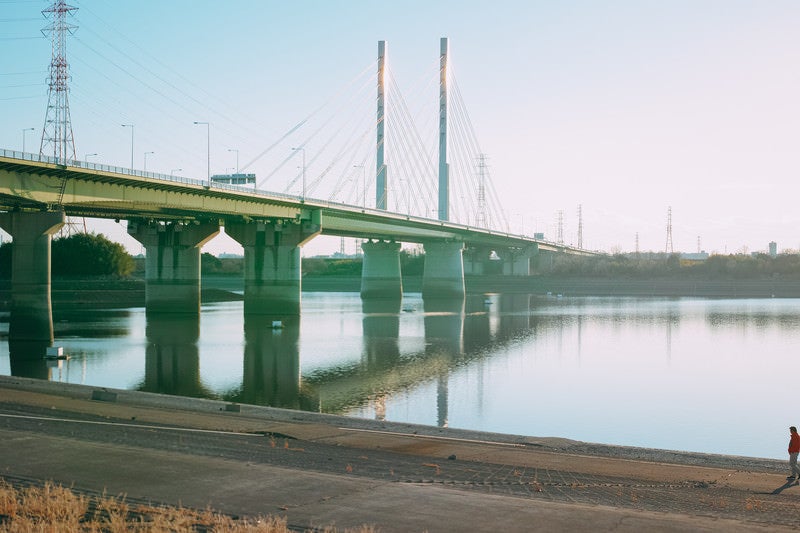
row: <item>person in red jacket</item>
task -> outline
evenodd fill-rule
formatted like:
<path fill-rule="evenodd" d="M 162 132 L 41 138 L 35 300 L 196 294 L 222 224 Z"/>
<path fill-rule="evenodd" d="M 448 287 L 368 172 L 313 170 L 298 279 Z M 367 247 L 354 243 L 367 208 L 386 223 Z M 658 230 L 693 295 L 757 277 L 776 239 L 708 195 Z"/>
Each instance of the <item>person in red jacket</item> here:
<path fill-rule="evenodd" d="M 795 426 L 790 426 L 790 439 L 788 448 L 789 458 L 789 462 L 791 470 L 791 474 L 786 478 L 789 480 L 794 480 L 796 475 L 800 480 L 800 469 L 797 464 L 798 456 L 800 452 L 800 437 Z"/>

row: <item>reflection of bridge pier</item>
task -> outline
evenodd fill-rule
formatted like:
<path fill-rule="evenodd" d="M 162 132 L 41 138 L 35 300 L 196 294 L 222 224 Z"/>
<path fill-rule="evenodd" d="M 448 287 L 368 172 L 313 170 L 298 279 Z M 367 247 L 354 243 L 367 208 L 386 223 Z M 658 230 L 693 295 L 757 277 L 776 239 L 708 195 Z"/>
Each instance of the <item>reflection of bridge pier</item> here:
<path fill-rule="evenodd" d="M 253 314 L 269 315 L 278 314 L 300 315 L 301 295 L 301 261 L 300 248 L 321 231 L 319 225 L 310 223 L 296 223 L 292 220 L 272 219 L 272 220 L 253 222 L 241 222 L 227 221 L 225 227 L 226 233 L 243 246 L 245 257 L 245 272 L 244 315 Z"/>
<path fill-rule="evenodd" d="M 465 299 L 465 312 L 463 334 L 463 346 L 465 352 L 475 352 L 479 350 L 491 340 L 490 314 L 494 302 L 497 298 L 491 298 L 486 295 L 480 294 L 468 294 Z"/>
<path fill-rule="evenodd" d="M 396 363 L 400 356 L 400 350 L 398 345 L 401 302 L 400 298 L 388 299 L 365 299 L 362 302 L 363 317 L 362 322 L 366 364 L 369 370 L 385 368 L 390 368 Z"/>
<path fill-rule="evenodd" d="M 9 337 L 9 354 L 11 375 L 15 376 L 47 380 L 51 380 L 51 369 L 44 358 L 47 348 L 53 344 L 51 340 L 42 341 L 22 340 L 16 340 Z"/>
<path fill-rule="evenodd" d="M 161 314 L 159 315 L 148 315 L 146 328 L 147 344 L 145 355 L 145 379 L 141 387 L 143 391 L 194 397 L 209 397 L 208 392 L 204 390 L 200 380 L 198 340 L 199 336 L 199 315 L 173 315 Z"/>
<path fill-rule="evenodd" d="M 364 354 L 363 358 L 367 372 L 389 370 L 395 367 L 400 359 L 399 336 L 401 306 L 402 302 L 401 298 L 366 298 L 362 297 L 362 318 L 364 349 Z M 386 393 L 381 393 L 370 400 L 375 410 L 375 420 L 386 420 Z"/>
<path fill-rule="evenodd" d="M 65 216 L 63 211 L 53 212 L 15 212 L 0 213 L 0 226 L 12 236 L 14 246 L 12 254 L 12 269 L 11 314 L 9 328 L 9 339 L 23 341 L 27 340 L 53 342 L 52 308 L 51 301 L 51 237 L 64 224 Z M 39 357 L 45 354 L 43 349 Z"/>
<path fill-rule="evenodd" d="M 531 326 L 531 317 L 530 313 L 532 296 L 528 294 L 505 293 L 499 296 L 500 316 L 501 317 L 500 328 L 504 337 L 511 337 L 518 333 L 528 331 Z"/>
<path fill-rule="evenodd" d="M 145 271 L 146 284 L 145 295 L 147 312 L 187 313 L 200 314 L 200 248 L 219 232 L 219 225 L 215 223 L 192 224 L 151 222 L 147 221 L 129 221 L 127 232 L 146 248 Z"/>
<path fill-rule="evenodd" d="M 303 404 L 300 392 L 299 338 L 300 325 L 298 316 L 273 317 L 254 315 L 245 315 L 244 324 L 245 341 L 243 382 L 240 396 L 236 400 L 245 403 L 295 409 L 308 407 Z M 273 321 L 279 318 L 282 327 L 273 327 Z"/>
<path fill-rule="evenodd" d="M 429 298 L 424 300 L 425 317 L 424 321 L 426 344 L 426 353 L 430 355 L 444 355 L 447 360 L 460 358 L 464 352 L 464 344 L 465 298 L 453 299 L 435 299 Z M 446 427 L 448 423 L 448 384 L 449 370 L 446 365 L 437 375 L 437 424 L 441 427 Z"/>

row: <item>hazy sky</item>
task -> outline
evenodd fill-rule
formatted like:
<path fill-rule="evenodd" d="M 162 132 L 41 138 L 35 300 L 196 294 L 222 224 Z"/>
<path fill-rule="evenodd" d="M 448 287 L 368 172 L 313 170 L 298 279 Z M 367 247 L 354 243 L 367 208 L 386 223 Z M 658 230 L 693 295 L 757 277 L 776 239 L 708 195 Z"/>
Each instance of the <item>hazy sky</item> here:
<path fill-rule="evenodd" d="M 696 252 L 698 238 L 706 251 L 764 250 L 772 239 L 782 248 L 800 249 L 798 146 L 800 130 L 800 3 L 793 0 L 581 1 L 226 1 L 74 0 L 76 32 L 66 43 L 71 75 L 71 115 L 78 158 L 130 167 L 130 131 L 122 123 L 134 123 L 134 164 L 139 169 L 148 150 L 148 170 L 205 178 L 207 130 L 192 121 L 211 121 L 211 172 L 222 173 L 234 168 L 237 149 L 242 167 L 365 71 L 373 74 L 379 39 L 388 41 L 390 69 L 403 90 L 430 86 L 435 99 L 440 36 L 449 38 L 452 66 L 482 150 L 487 155 L 494 184 L 511 223 L 555 239 L 557 212 L 563 210 L 565 241 L 576 242 L 578 204 L 582 205 L 584 245 L 593 249 L 633 251 L 637 232 L 642 251 L 665 249 L 667 208 L 672 206 L 674 249 Z M 39 32 L 48 22 L 40 14 L 49 1 L 0 1 L 0 148 L 21 149 L 37 152 L 46 108 L 50 41 Z M 92 225 L 138 251 L 119 225 L 104 221 Z M 309 244 L 309 250 L 329 251 L 339 247 L 336 238 Z M 374 118 L 374 85 L 364 95 L 364 114 Z M 214 240 L 206 251 L 237 251 L 230 241 Z M 271 166 L 260 159 L 249 171 L 267 175 Z M 316 147 L 308 144 L 306 157 L 312 161 Z M 276 159 L 292 155 L 286 148 Z"/>

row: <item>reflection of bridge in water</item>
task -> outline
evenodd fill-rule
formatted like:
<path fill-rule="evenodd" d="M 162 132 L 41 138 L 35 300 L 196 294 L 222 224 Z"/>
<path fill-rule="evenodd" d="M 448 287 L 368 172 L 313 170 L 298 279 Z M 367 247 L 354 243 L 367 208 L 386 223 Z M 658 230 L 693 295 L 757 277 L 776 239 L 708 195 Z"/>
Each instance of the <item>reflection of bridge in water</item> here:
<path fill-rule="evenodd" d="M 563 335 L 576 338 L 579 353 L 583 325 L 592 324 L 615 329 L 621 324 L 664 328 L 668 348 L 670 335 L 685 321 L 702 320 L 711 328 L 762 329 L 767 326 L 795 331 L 799 320 L 797 314 L 766 311 L 743 314 L 722 313 L 706 307 L 701 315 L 681 311 L 676 301 L 644 302 L 641 311 L 632 311 L 629 303 L 621 307 L 618 299 L 592 299 L 589 313 L 583 311 L 582 299 L 560 305 L 558 298 L 544 299 L 524 294 L 468 295 L 465 301 L 424 301 L 424 311 L 403 312 L 398 301 L 364 301 L 362 309 L 362 346 L 358 360 L 313 370 L 301 376 L 300 353 L 301 320 L 296 316 L 282 318 L 283 328 L 273 329 L 270 317 L 248 317 L 244 324 L 241 385 L 225 391 L 214 390 L 203 382 L 200 352 L 200 324 L 197 317 L 147 317 L 144 379 L 135 386 L 138 390 L 194 397 L 222 398 L 233 402 L 335 413 L 367 408 L 381 419 L 388 397 L 422 386 L 436 384 L 437 424 L 448 424 L 448 386 L 451 374 L 503 351 L 503 346 L 544 335 L 560 343 Z M 131 311 L 119 310 L 98 314 L 73 311 L 58 313 L 60 336 L 90 339 L 125 339 L 133 332 L 126 320 Z M 9 341 L 11 375 L 52 380 L 56 366 L 39 358 L 29 358 L 28 353 L 38 353 L 43 347 L 30 342 Z M 424 326 L 424 338 L 405 339 L 401 332 L 401 324 L 410 319 Z M 224 345 L 238 347 L 227 356 L 231 364 L 238 365 L 240 337 Z M 110 351 L 93 351 L 89 341 L 84 353 L 103 357 L 104 363 L 113 361 Z M 346 359 L 353 354 L 341 354 Z"/>
<path fill-rule="evenodd" d="M 447 424 L 447 380 L 451 370 L 485 357 L 491 352 L 487 347 L 537 331 L 538 326 L 530 312 L 531 295 L 509 295 L 495 296 L 471 295 L 466 300 L 444 301 L 426 301 L 424 315 L 425 349 L 403 354 L 399 346 L 401 311 L 400 300 L 366 300 L 363 304 L 363 348 L 360 362 L 317 370 L 303 377 L 300 372 L 300 320 L 297 316 L 284 317 L 281 328 L 272 328 L 273 317 L 247 317 L 244 324 L 243 380 L 239 387 L 221 394 L 226 401 L 295 409 L 339 413 L 371 402 L 379 406 L 388 395 L 436 380 L 438 421 L 442 426 Z M 197 323 L 174 322 L 151 328 L 149 321 L 146 378 L 140 390 L 182 395 L 215 397 L 202 385 L 196 343 Z"/>
<path fill-rule="evenodd" d="M 241 386 L 221 393 L 214 391 L 203 383 L 199 345 L 200 322 L 197 316 L 146 316 L 145 378 L 136 386 L 137 390 L 192 397 L 221 398 L 232 402 L 335 413 L 372 402 L 379 404 L 388 395 L 436 380 L 439 392 L 438 407 L 440 423 L 447 424 L 447 377 L 453 369 L 487 356 L 490 345 L 526 334 L 533 327 L 530 311 L 531 295 L 484 296 L 471 294 L 465 299 L 450 301 L 424 301 L 424 349 L 403 353 L 400 347 L 400 323 L 403 313 L 400 300 L 363 300 L 363 343 L 360 362 L 316 370 L 303 377 L 300 371 L 300 318 L 296 316 L 281 317 L 282 328 L 273 328 L 272 323 L 277 317 L 247 316 L 244 322 L 243 375 Z M 10 342 L 11 375 L 51 379 L 52 368 L 42 359 L 29 357 L 47 344 L 43 341 L 42 346 L 30 346 L 31 342 Z M 79 322 L 69 325 L 73 334 L 90 338 L 100 330 L 112 337 L 126 335 L 117 327 L 105 328 L 93 321 L 82 326 Z"/>

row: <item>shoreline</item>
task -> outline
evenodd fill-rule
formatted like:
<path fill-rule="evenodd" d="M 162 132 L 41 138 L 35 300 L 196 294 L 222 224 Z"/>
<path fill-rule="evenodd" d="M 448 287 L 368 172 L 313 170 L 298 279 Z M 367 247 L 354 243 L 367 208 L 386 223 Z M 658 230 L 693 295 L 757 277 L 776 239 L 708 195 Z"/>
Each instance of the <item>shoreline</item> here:
<path fill-rule="evenodd" d="M 293 530 L 318 530 L 320 523 L 346 528 L 368 524 L 385 533 L 415 531 L 521 531 L 535 527 L 549 531 L 790 531 L 798 526 L 800 485 L 785 481 L 786 461 L 600 445 L 555 438 L 497 434 L 385 422 L 156 394 L 0 376 L 0 436 L 8 445 L 0 459 L 0 477 L 13 484 L 54 482 L 85 493 L 121 494 L 135 502 L 212 510 L 233 516 L 275 515 L 285 519 Z"/>
<path fill-rule="evenodd" d="M 72 399 L 89 399 L 114 405 L 125 405 L 149 408 L 159 408 L 202 413 L 236 413 L 252 417 L 284 422 L 321 423 L 351 430 L 458 441 L 491 443 L 600 457 L 662 462 L 690 466 L 700 465 L 726 467 L 734 465 L 761 472 L 781 472 L 786 469 L 786 461 L 780 459 L 698 452 L 587 442 L 554 436 L 532 436 L 443 427 L 403 422 L 382 421 L 339 415 L 248 404 L 227 402 L 222 400 L 189 397 L 88 385 L 63 383 L 33 378 L 0 375 L 0 389 L 18 389 Z"/>

